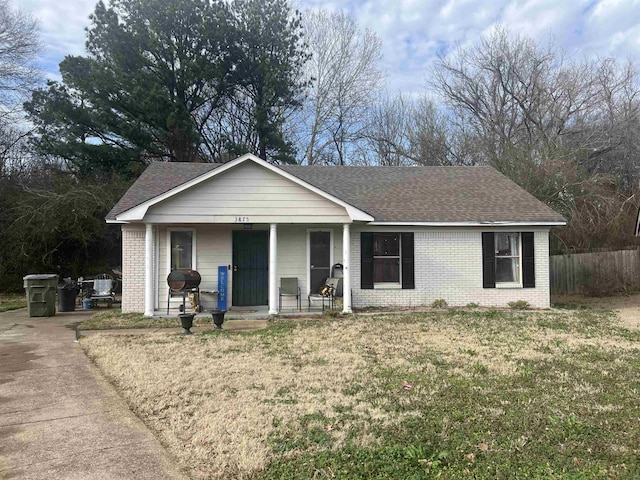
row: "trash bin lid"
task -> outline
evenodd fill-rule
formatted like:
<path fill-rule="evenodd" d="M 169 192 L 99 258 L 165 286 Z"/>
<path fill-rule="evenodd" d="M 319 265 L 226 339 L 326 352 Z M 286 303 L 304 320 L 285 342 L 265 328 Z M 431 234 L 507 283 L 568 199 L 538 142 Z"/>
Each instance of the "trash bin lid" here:
<path fill-rule="evenodd" d="M 47 280 L 56 279 L 56 282 L 58 276 L 55 274 L 31 274 L 24 277 L 23 276 L 23 280 L 27 281 L 28 280 Z"/>

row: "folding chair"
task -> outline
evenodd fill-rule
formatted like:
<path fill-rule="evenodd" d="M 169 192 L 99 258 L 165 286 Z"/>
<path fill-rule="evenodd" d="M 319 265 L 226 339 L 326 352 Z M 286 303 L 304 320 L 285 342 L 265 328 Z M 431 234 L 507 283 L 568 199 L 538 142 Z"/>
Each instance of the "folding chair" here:
<path fill-rule="evenodd" d="M 333 309 L 335 304 L 335 299 L 338 288 L 339 283 L 341 279 L 333 277 L 329 277 L 326 281 L 324 286 L 320 290 L 320 292 L 316 293 L 312 293 L 308 295 L 308 302 L 309 310 L 311 310 L 311 302 L 319 299 L 322 303 L 322 311 L 326 310 L 325 309 L 325 304 L 327 304 L 329 309 Z"/>
<path fill-rule="evenodd" d="M 296 297 L 296 305 L 298 310 L 301 310 L 301 293 L 297 277 L 293 278 L 281 278 L 281 283 L 279 289 L 279 311 L 282 311 L 282 297 Z"/>

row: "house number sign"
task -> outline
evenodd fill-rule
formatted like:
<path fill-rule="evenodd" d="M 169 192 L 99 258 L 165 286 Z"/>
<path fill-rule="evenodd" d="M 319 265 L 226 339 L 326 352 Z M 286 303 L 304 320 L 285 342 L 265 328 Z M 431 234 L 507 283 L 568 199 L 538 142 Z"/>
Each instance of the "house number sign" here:
<path fill-rule="evenodd" d="M 250 223 L 250 218 L 247 216 L 238 216 L 234 217 L 234 223 Z"/>

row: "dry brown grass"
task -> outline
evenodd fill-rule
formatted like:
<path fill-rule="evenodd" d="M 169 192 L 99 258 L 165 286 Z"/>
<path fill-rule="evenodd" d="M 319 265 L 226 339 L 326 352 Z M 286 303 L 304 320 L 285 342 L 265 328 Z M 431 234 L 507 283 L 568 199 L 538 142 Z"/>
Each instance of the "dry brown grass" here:
<path fill-rule="evenodd" d="M 596 309 L 612 310 L 619 316 L 621 324 L 627 328 L 634 329 L 640 329 L 640 293 L 634 291 L 631 295 L 620 295 L 605 297 L 591 297 L 579 294 L 565 295 L 554 295 L 551 302 L 564 305 L 577 305 L 585 308 Z"/>
<path fill-rule="evenodd" d="M 333 406 L 349 402 L 341 391 L 366 364 L 361 356 L 346 346 L 352 342 L 353 329 L 305 329 L 306 335 L 293 335 L 280 352 L 278 342 L 262 342 L 259 337 L 225 336 L 209 337 L 205 341 L 195 336 L 186 338 L 162 333 L 139 336 L 96 336 L 83 340 L 83 345 L 102 370 L 108 373 L 140 416 L 161 434 L 163 440 L 197 478 L 242 477 L 245 473 L 262 469 L 269 457 L 268 437 L 274 429 L 274 422 L 288 423 L 305 414 L 321 412 L 329 416 L 333 414 Z"/>
<path fill-rule="evenodd" d="M 263 469 L 273 457 L 270 441 L 274 434 L 294 436 L 304 429 L 321 428 L 331 437 L 332 448 L 341 448 L 350 429 L 346 422 L 359 431 L 357 443 L 368 445 L 379 441 L 368 425 L 389 426 L 421 412 L 410 410 L 400 412 L 382 408 L 363 393 L 349 391 L 351 384 L 375 386 L 389 381 L 374 373 L 381 371 L 402 371 L 404 376 L 393 380 L 401 391 L 402 382 L 413 375 L 433 375 L 434 381 L 413 386 L 413 391 L 430 399 L 447 386 L 446 380 L 438 381 L 435 364 L 446 361 L 460 377 L 469 377 L 479 368 L 486 369 L 488 375 L 514 374 L 523 360 L 551 358 L 596 343 L 622 349 L 638 348 L 636 343 L 623 337 L 597 338 L 576 312 L 558 313 L 523 312 L 503 315 L 497 321 L 487 321 L 486 314 L 423 314 L 309 321 L 291 320 L 276 321 L 267 331 L 250 334 L 221 334 L 184 337 L 166 333 L 138 335 L 95 335 L 82 340 L 83 348 L 105 374 L 115 383 L 134 410 L 152 428 L 194 478 L 245 478 Z M 299 421 L 309 415 L 326 419 L 316 425 Z M 599 386 L 586 383 L 578 386 L 584 392 L 597 391 Z M 336 412 L 347 406 L 351 412 L 345 421 Z M 430 362 L 415 362 L 426 355 L 434 360 Z M 339 428 L 332 428 L 332 420 L 342 422 Z M 609 404 L 592 408 L 616 408 Z M 294 450 L 284 455 L 301 453 Z M 501 415 L 498 408 L 492 415 Z"/>

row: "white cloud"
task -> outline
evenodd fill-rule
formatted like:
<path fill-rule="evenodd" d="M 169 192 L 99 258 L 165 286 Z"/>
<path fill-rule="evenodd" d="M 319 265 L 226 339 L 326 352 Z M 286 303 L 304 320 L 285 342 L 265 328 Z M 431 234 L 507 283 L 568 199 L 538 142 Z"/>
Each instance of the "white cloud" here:
<path fill-rule="evenodd" d="M 447 51 L 458 44 L 466 46 L 477 42 L 482 34 L 488 32 L 498 23 L 505 25 L 513 32 L 529 36 L 542 43 L 551 37 L 570 54 L 593 56 L 612 54 L 639 58 L 640 50 L 640 0 L 497 0 L 489 1 L 467 0 L 293 0 L 296 8 L 342 10 L 352 15 L 362 28 L 369 28 L 377 33 L 383 41 L 384 67 L 389 75 L 390 89 L 416 92 L 423 89 L 428 66 L 440 51 Z M 18 7 L 40 19 L 43 39 L 47 49 L 42 64 L 54 79 L 57 75 L 57 65 L 65 55 L 84 55 L 85 29 L 89 24 L 88 16 L 94 9 L 96 0 L 19 0 Z"/>
<path fill-rule="evenodd" d="M 585 21 L 584 42 L 582 49 L 585 54 L 598 52 L 602 54 L 610 54 L 625 57 L 640 57 L 640 0 L 602 0 L 593 7 L 586 15 Z"/>
<path fill-rule="evenodd" d="M 17 6 L 23 11 L 30 14 L 39 21 L 42 39 L 45 49 L 44 56 L 40 63 L 47 72 L 49 78 L 57 78 L 57 67 L 60 61 L 67 55 L 81 55 L 85 53 L 84 45 L 86 38 L 84 29 L 89 25 L 89 15 L 93 12 L 96 2 L 95 0 L 72 0 L 62 1 L 40 0 L 20 0 Z"/>
<path fill-rule="evenodd" d="M 426 69 L 440 51 L 449 49 L 451 45 L 477 39 L 482 31 L 498 16 L 500 9 L 499 2 L 484 2 L 481 8 L 475 8 L 476 2 L 469 0 L 404 0 L 390 1 L 368 0 L 353 9 L 360 26 L 372 29 L 381 37 L 383 44 L 384 65 L 389 73 L 389 83 L 392 89 L 413 92 L 422 90 L 425 83 Z"/>
<path fill-rule="evenodd" d="M 477 42 L 483 34 L 487 33 L 498 24 L 506 26 L 514 33 L 530 37 L 541 43 L 552 41 L 570 55 L 589 56 L 597 55 L 640 56 L 640 0 L 495 0 L 491 2 L 479 2 L 475 0 L 366 0 L 354 3 L 352 9 L 360 25 L 376 31 L 381 38 L 384 46 L 385 66 L 388 70 L 391 86 L 398 85 L 397 89 L 415 91 L 423 88 L 428 67 L 440 51 L 447 51 L 457 45 L 468 46 Z"/>
<path fill-rule="evenodd" d="M 511 2 L 506 6 L 499 21 L 507 26 L 514 32 L 537 40 L 541 40 L 552 32 L 557 36 L 564 36 L 566 32 L 570 32 L 580 19 L 580 13 L 586 6 L 588 2 L 584 0 L 575 0 L 568 2 L 564 2 L 556 0 L 530 0 L 523 2 Z"/>

